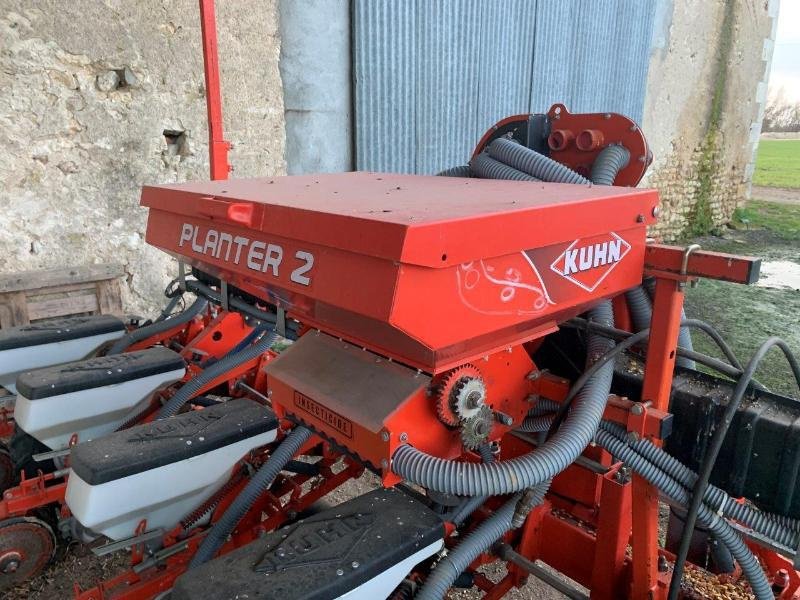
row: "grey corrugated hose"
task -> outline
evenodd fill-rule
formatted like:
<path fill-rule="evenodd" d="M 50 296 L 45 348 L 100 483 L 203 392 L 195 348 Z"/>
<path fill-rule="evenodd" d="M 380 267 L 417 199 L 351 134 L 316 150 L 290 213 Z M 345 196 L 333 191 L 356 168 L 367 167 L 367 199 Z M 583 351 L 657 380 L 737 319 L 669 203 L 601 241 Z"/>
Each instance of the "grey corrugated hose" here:
<path fill-rule="evenodd" d="M 771 588 L 759 563 L 737 533 L 726 521 L 703 504 L 700 508 L 698 518 L 701 524 L 709 530 L 716 539 L 727 546 L 741 567 L 750 584 L 752 589 L 758 600 L 775 600 Z M 624 462 L 645 479 L 679 504 L 687 506 L 690 500 L 689 492 L 675 480 L 638 454 L 623 442 L 604 430 L 597 431 L 596 441 L 615 456 Z"/>
<path fill-rule="evenodd" d="M 395 473 L 407 480 L 426 488 L 445 493 L 466 496 L 510 494 L 529 488 L 553 478 L 573 462 L 582 452 L 593 437 L 605 408 L 613 375 L 613 363 L 608 362 L 590 380 L 578 395 L 566 421 L 543 445 L 528 454 L 512 459 L 486 464 L 479 464 L 448 460 L 432 456 L 405 444 L 398 448 L 392 458 L 392 468 Z M 613 341 L 598 335 L 590 335 L 587 344 L 587 364 L 591 365 L 594 359 L 603 355 L 614 345 Z M 613 313 L 610 302 L 605 302 L 590 310 L 590 319 L 606 325 L 613 323 Z"/>
<path fill-rule="evenodd" d="M 496 179 L 520 181 L 540 181 L 537 178 L 492 158 L 487 153 L 483 152 L 470 161 L 470 172 L 477 177 L 487 179 Z"/>
<path fill-rule="evenodd" d="M 562 164 L 544 155 L 513 141 L 503 138 L 498 138 L 488 145 L 488 153 L 490 157 L 522 172 L 546 182 L 581 184 L 587 184 L 591 182 L 576 172 Z"/>

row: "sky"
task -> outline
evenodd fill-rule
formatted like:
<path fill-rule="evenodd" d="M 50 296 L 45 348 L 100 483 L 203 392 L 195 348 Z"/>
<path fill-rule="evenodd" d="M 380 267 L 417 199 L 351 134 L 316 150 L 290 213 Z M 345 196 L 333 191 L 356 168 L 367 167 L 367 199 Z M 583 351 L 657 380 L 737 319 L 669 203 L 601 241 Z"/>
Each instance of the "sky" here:
<path fill-rule="evenodd" d="M 800 101 L 800 0 L 781 0 L 780 4 L 775 47 L 772 62 L 769 84 L 769 95 L 777 94 L 781 88 L 786 99 L 792 101 Z"/>

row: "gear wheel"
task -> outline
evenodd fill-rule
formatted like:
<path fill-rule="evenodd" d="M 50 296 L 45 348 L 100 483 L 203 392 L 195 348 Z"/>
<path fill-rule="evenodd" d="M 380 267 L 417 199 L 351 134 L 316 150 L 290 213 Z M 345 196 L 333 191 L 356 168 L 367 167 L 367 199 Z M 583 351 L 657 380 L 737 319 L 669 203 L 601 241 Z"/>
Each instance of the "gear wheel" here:
<path fill-rule="evenodd" d="M 486 386 L 481 378 L 466 378 L 462 377 L 458 381 L 455 386 L 451 400 L 451 406 L 454 412 L 462 419 L 469 419 L 478 415 L 482 408 L 486 408 L 485 402 L 486 394 Z"/>
<path fill-rule="evenodd" d="M 463 388 L 462 381 L 477 380 L 483 385 L 480 371 L 472 365 L 465 365 L 455 369 L 444 375 L 439 384 L 436 394 L 436 410 L 441 421 L 447 425 L 454 427 L 458 425 L 464 417 L 459 406 L 464 404 L 465 398 L 461 398 L 461 403 L 457 397 L 457 392 Z M 463 406 L 464 411 L 468 410 Z"/>
<path fill-rule="evenodd" d="M 461 437 L 463 446 L 470 450 L 474 450 L 487 441 L 492 428 L 492 411 L 487 406 L 483 406 L 478 409 L 477 414 L 463 421 L 461 425 Z"/>

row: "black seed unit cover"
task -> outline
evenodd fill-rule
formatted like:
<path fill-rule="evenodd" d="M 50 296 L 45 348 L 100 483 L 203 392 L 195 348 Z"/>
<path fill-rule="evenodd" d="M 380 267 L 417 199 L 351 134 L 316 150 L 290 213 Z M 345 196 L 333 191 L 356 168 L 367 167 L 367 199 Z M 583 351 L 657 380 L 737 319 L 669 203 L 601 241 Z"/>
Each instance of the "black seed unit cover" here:
<path fill-rule="evenodd" d="M 422 503 L 397 489 L 381 489 L 356 498 L 277 531 L 188 572 L 178 579 L 171 595 L 171 600 L 193 600 L 199 598 L 230 600 L 245 598 L 264 600 L 330 600 L 358 587 L 424 548 L 444 538 L 444 528 L 441 519 Z"/>
<path fill-rule="evenodd" d="M 277 428 L 278 422 L 272 410 L 251 400 L 237 399 L 210 407 L 127 429 L 75 446 L 71 454 L 72 471 L 90 485 L 98 485 L 203 454 Z"/>
<path fill-rule="evenodd" d="M 40 399 L 73 392 L 116 384 L 185 368 L 185 363 L 181 356 L 173 351 L 163 347 L 156 347 L 149 349 L 116 355 L 94 358 L 40 369 L 20 374 L 17 380 L 17 392 L 30 400 Z"/>
<path fill-rule="evenodd" d="M 92 316 L 56 319 L 24 326 L 0 330 L 0 351 L 13 349 L 22 347 L 39 345 L 99 335 L 114 332 L 125 332 L 125 325 L 119 318 L 109 315 Z"/>

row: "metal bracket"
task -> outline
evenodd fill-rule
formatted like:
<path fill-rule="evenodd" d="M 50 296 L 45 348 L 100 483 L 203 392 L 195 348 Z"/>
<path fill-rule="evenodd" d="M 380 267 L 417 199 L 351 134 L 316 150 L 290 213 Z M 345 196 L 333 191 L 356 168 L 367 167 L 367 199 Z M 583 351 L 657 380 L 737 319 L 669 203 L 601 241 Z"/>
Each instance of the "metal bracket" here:
<path fill-rule="evenodd" d="M 159 528 L 145 533 L 121 540 L 100 546 L 92 549 L 92 553 L 98 556 L 102 556 L 146 542 L 155 539 L 163 537 L 164 533 L 163 529 Z"/>
<path fill-rule="evenodd" d="M 285 309 L 281 307 L 277 307 L 277 312 L 276 319 L 275 330 L 281 337 L 286 337 L 286 314 Z"/>
<path fill-rule="evenodd" d="M 694 252 L 701 249 L 701 245 L 695 243 L 686 247 L 684 251 L 681 266 L 680 274 L 686 277 L 687 273 L 689 256 Z"/>
<path fill-rule="evenodd" d="M 62 450 L 51 451 L 35 454 L 32 457 L 35 462 L 41 462 L 62 457 L 69 456 L 71 452 L 71 448 L 66 449 Z"/>
<path fill-rule="evenodd" d="M 185 263 L 182 261 L 178 261 L 178 279 L 179 287 L 183 292 L 187 291 L 186 284 Z"/>
<path fill-rule="evenodd" d="M 229 312 L 228 284 L 225 280 L 220 280 L 220 292 L 221 306 L 224 311 Z"/>

